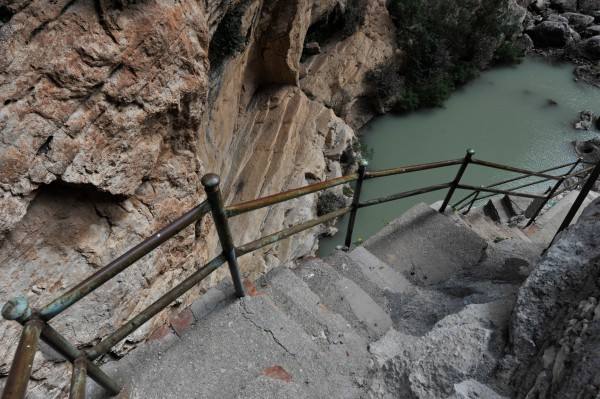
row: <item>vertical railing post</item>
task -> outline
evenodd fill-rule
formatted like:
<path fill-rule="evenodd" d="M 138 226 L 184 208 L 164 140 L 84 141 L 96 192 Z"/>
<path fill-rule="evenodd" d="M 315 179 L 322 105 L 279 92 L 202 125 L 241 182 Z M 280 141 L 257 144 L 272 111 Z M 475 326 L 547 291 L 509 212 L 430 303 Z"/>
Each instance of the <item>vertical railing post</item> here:
<path fill-rule="evenodd" d="M 219 176 L 215 174 L 206 174 L 201 180 L 207 195 L 207 199 L 210 205 L 213 218 L 224 255 L 228 263 L 231 275 L 237 296 L 240 298 L 245 296 L 235 249 L 219 186 L 220 182 Z"/>
<path fill-rule="evenodd" d="M 74 360 L 72 366 L 71 386 L 70 387 L 69 399 L 85 399 L 86 393 L 87 362 L 85 358 L 81 357 Z"/>
<path fill-rule="evenodd" d="M 468 149 L 465 157 L 454 180 L 451 184 L 450 188 L 444 200 L 442 205 L 439 210 L 440 213 L 444 213 L 448 205 L 451 200 L 454 193 L 461 180 L 468 165 L 471 161 L 472 157 L 476 152 L 472 149 Z"/>
<path fill-rule="evenodd" d="M 536 209 L 534 213 L 528 222 L 525 227 L 531 226 L 535 221 L 549 200 L 553 198 L 553 197 L 556 192 L 564 182 L 566 180 L 566 176 L 570 175 L 574 171 L 581 161 L 583 159 L 579 158 L 577 161 L 563 177 L 559 180 L 556 183 L 542 202 Z"/>
<path fill-rule="evenodd" d="M 558 230 L 552 241 L 553 243 L 556 238 L 556 236 L 564 230 L 570 225 L 589 193 L 600 176 L 600 160 L 592 171 L 590 175 L 585 183 L 582 188 L 579 194 Z"/>
<path fill-rule="evenodd" d="M 25 297 L 18 297 L 7 302 L 2 309 L 2 314 L 5 319 L 10 320 L 15 320 L 23 323 L 23 329 L 5 385 L 2 395 L 2 399 L 20 399 L 25 398 L 27 386 L 31 375 L 33 362 L 37 349 L 39 338 L 43 327 L 43 323 L 40 319 L 33 318 L 23 321 L 31 317 L 31 311 Z"/>
<path fill-rule="evenodd" d="M 358 178 L 354 192 L 353 196 L 352 207 L 349 218 L 347 230 L 345 240 L 345 250 L 350 250 L 352 243 L 352 237 L 356 218 L 359 206 L 361 193 L 362 189 L 362 185 L 366 174 L 366 169 L 368 165 L 367 161 L 363 159 L 359 164 L 358 174 Z"/>
<path fill-rule="evenodd" d="M 467 209 L 464 213 L 463 211 L 463 215 L 467 215 L 471 210 L 475 203 L 478 199 L 481 193 L 481 191 L 477 191 L 474 196 Z"/>

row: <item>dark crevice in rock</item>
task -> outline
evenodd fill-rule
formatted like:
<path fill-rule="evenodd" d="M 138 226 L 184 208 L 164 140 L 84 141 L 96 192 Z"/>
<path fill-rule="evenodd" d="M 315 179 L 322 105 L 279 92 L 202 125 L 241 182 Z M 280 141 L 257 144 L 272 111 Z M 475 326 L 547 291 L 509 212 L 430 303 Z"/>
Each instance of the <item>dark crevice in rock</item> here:
<path fill-rule="evenodd" d="M 126 200 L 128 196 L 117 194 L 113 194 L 105 191 L 89 183 L 72 183 L 59 180 L 57 180 L 39 189 L 42 191 L 47 192 L 69 192 L 79 197 L 86 198 L 86 202 L 113 203 L 118 203 Z"/>
<path fill-rule="evenodd" d="M 242 31 L 242 18 L 250 3 L 248 0 L 241 4 L 230 9 L 224 16 L 218 26 L 209 44 L 209 59 L 211 70 L 218 69 L 224 60 L 238 53 L 244 49 L 248 42 L 251 30 L 245 34 Z"/>
<path fill-rule="evenodd" d="M 94 3 L 95 10 L 98 18 L 98 21 L 100 25 L 106 34 L 106 35 L 110 37 L 112 41 L 116 44 L 119 44 L 116 38 L 113 34 L 107 21 L 105 17 L 104 11 L 101 4 L 100 0 L 95 0 Z"/>
<path fill-rule="evenodd" d="M 10 21 L 14 14 L 14 12 L 6 6 L 2 5 L 1 7 L 0 5 L 0 23 L 4 24 Z"/>
<path fill-rule="evenodd" d="M 50 135 L 38 149 L 37 154 L 38 155 L 43 155 L 47 154 L 50 150 L 51 148 L 51 144 L 54 136 Z"/>
<path fill-rule="evenodd" d="M 328 44 L 334 41 L 339 41 L 354 34 L 364 22 L 366 13 L 366 9 L 368 4 L 366 0 L 349 0 L 344 7 L 339 2 L 328 12 L 311 25 L 307 31 L 304 43 L 304 50 L 302 54 L 302 60 L 305 60 L 311 56 L 320 52 L 320 47 Z"/>
<path fill-rule="evenodd" d="M 46 21 L 43 21 L 39 26 L 32 30 L 26 42 L 25 43 L 26 45 L 30 43 L 34 38 L 46 28 L 48 24 L 56 20 L 66 12 L 77 0 L 71 0 L 63 7 L 57 16 Z"/>

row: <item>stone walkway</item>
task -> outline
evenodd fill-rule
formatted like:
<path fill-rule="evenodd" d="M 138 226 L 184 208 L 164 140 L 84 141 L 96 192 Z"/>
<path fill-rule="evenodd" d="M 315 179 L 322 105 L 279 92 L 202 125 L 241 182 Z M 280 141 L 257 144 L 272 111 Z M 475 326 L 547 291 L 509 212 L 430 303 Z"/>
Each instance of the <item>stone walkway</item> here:
<path fill-rule="evenodd" d="M 312 258 L 272 270 L 254 285 L 247 282 L 248 297 L 234 301 L 232 289 L 226 283 L 212 289 L 182 314 L 180 323 L 173 323 L 174 330 L 165 329 L 160 339 L 150 341 L 122 359 L 104 366 L 108 373 L 117 377 L 126 387 L 120 397 L 145 398 L 466 398 L 474 393 L 486 398 L 501 397 L 489 387 L 481 384 L 489 379 L 505 344 L 507 323 L 519 286 L 529 273 L 543 246 L 517 229 L 495 223 L 478 211 L 466 218 L 454 214 L 442 215 L 427 205 L 418 204 L 349 254 L 341 251 L 325 259 Z M 87 387 L 91 397 L 102 397 L 103 393 L 91 381 Z"/>

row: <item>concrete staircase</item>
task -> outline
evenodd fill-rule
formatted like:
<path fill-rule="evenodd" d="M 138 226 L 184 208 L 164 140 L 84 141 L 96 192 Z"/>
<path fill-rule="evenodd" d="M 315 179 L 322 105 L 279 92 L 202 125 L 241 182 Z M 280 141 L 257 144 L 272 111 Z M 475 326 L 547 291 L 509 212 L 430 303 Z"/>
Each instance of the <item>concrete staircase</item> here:
<path fill-rule="evenodd" d="M 224 284 L 212 289 L 190 307 L 188 328 L 175 325 L 158 339 L 147 342 L 122 359 L 108 363 L 105 368 L 126 385 L 121 397 L 142 398 L 393 398 L 457 398 L 481 385 L 481 395 L 491 389 L 476 382 L 488 380 L 504 342 L 504 330 L 518 288 L 540 253 L 540 247 L 519 230 L 495 223 L 483 215 L 462 218 L 454 214 L 441 215 L 428 205 L 418 204 L 349 254 L 340 251 L 325 259 L 310 258 L 273 270 L 248 289 L 249 297 L 234 301 L 232 288 Z M 89 397 L 102 397 L 103 393 L 92 383 L 88 383 Z"/>
<path fill-rule="evenodd" d="M 487 226 L 493 222 L 494 226 L 489 233 L 493 233 L 499 226 L 506 226 L 498 239 L 513 237 L 516 233 L 521 239 L 533 241 L 543 247 L 548 247 L 572 205 L 579 194 L 579 190 L 573 190 L 565 193 L 548 202 L 543 211 L 532 226 L 524 228 L 526 222 L 540 206 L 540 201 L 523 198 L 504 196 L 500 198 L 494 198 L 486 203 L 483 207 L 473 209 L 464 219 L 470 227 L 484 234 L 488 239 L 492 238 L 490 234 L 486 234 Z M 588 195 L 572 223 L 576 222 L 583 210 L 594 200 L 600 196 L 598 193 L 592 191 Z M 509 225 L 520 227 L 519 229 L 508 228 Z"/>

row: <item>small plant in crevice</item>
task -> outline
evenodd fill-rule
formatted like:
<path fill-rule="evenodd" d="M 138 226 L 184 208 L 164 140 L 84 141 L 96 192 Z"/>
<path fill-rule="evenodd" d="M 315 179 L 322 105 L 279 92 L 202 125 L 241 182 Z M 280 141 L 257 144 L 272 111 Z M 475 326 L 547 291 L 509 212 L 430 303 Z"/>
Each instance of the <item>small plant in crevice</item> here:
<path fill-rule="evenodd" d="M 360 141 L 361 140 L 355 139 L 352 144 L 352 148 L 354 153 L 359 155 L 361 157 L 358 159 L 362 159 L 370 161 L 374 159 L 374 157 L 375 153 L 373 148 L 368 146 L 367 144 Z"/>
<path fill-rule="evenodd" d="M 246 1 L 232 8 L 226 13 L 217 27 L 209 45 L 209 60 L 212 68 L 218 66 L 226 59 L 238 53 L 244 49 L 249 39 L 241 32 L 242 22 L 242 18 L 250 2 Z"/>
<path fill-rule="evenodd" d="M 317 215 L 322 216 L 340 209 L 346 207 L 346 200 L 343 195 L 339 195 L 332 191 L 326 191 L 318 197 L 317 204 Z"/>

